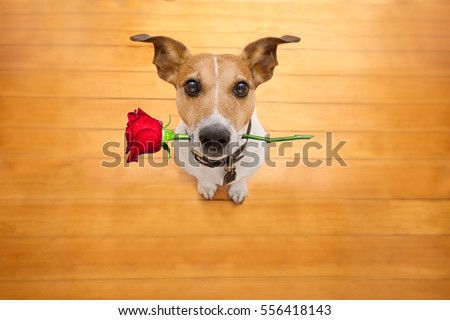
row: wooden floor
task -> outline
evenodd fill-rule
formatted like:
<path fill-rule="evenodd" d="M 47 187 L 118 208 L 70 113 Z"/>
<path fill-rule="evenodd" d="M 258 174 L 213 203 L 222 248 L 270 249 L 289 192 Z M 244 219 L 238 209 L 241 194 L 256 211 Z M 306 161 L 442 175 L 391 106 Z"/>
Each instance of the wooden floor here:
<path fill-rule="evenodd" d="M 232 1 L 63 1 L 4 0 L 0 1 L 0 299 L 431 299 L 450 299 L 450 3 L 446 0 L 350 0 L 280 1 L 258 0 Z M 185 43 L 193 52 L 238 53 L 248 43 L 264 36 L 298 35 L 302 42 L 279 47 L 279 65 L 272 80 L 257 89 L 259 119 L 275 135 L 298 133 L 316 135 L 315 141 L 325 144 L 325 132 L 333 132 L 333 143 L 348 141 L 340 153 L 349 166 L 341 167 L 336 161 L 313 169 L 303 165 L 290 168 L 285 165 L 305 143 L 299 141 L 283 156 L 271 151 L 276 167 L 266 166 L 250 180 L 250 196 L 240 207 L 227 200 L 226 190 L 220 190 L 214 201 L 203 200 L 197 193 L 194 179 L 175 166 L 171 159 L 166 167 L 123 165 L 123 136 L 127 113 L 138 106 L 166 122 L 169 114 L 178 121 L 172 85 L 160 81 L 151 62 L 154 53 L 151 45 L 129 42 L 128 36 L 142 32 L 173 37 Z M 106 142 L 120 142 L 120 147 L 112 148 L 120 165 L 110 168 L 101 165 L 114 160 L 102 152 Z M 324 160 L 327 156 L 324 149 L 312 152 L 311 157 Z"/>

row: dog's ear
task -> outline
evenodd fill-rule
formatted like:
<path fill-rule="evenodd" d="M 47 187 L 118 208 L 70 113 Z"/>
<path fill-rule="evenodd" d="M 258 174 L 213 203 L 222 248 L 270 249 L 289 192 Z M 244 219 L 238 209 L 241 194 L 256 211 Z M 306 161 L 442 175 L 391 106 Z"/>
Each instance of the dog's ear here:
<path fill-rule="evenodd" d="M 153 43 L 155 49 L 153 62 L 156 66 L 159 77 L 164 80 L 176 86 L 176 81 L 179 68 L 183 63 L 191 57 L 189 50 L 182 43 L 168 37 L 158 36 L 153 37 L 146 34 L 138 34 L 130 37 L 131 41 L 148 42 Z"/>
<path fill-rule="evenodd" d="M 271 37 L 263 38 L 249 44 L 244 48 L 240 56 L 246 63 L 252 74 L 254 80 L 255 88 L 260 84 L 269 80 L 273 74 L 273 70 L 278 63 L 277 58 L 277 47 L 279 44 L 299 42 L 300 38 L 294 36 L 286 35 L 279 38 Z"/>

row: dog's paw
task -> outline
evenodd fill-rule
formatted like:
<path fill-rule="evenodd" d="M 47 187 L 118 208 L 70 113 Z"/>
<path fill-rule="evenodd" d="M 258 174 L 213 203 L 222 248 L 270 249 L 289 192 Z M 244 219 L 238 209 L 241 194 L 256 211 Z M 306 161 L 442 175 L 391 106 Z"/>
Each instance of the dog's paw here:
<path fill-rule="evenodd" d="M 198 192 L 206 199 L 211 200 L 214 196 L 217 190 L 217 185 L 205 180 L 198 180 Z"/>
<path fill-rule="evenodd" d="M 246 181 L 240 181 L 231 185 L 228 191 L 228 193 L 229 197 L 233 200 L 235 204 L 241 204 L 245 199 L 248 193 L 248 190 Z"/>

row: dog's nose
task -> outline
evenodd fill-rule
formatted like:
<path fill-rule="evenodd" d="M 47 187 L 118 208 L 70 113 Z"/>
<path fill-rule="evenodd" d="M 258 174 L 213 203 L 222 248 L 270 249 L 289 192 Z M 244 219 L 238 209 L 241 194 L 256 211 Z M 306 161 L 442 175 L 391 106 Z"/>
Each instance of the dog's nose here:
<path fill-rule="evenodd" d="M 219 142 L 222 146 L 226 146 L 229 142 L 230 140 L 230 134 L 228 130 L 224 125 L 220 124 L 216 125 L 214 125 L 208 126 L 200 130 L 199 137 L 202 144 L 205 144 L 211 142 Z"/>
<path fill-rule="evenodd" d="M 205 152 L 211 154 L 218 153 L 222 153 L 224 148 L 230 141 L 230 134 L 228 130 L 225 126 L 221 124 L 212 125 L 202 128 L 199 133 L 199 137 L 200 141 L 203 146 Z"/>

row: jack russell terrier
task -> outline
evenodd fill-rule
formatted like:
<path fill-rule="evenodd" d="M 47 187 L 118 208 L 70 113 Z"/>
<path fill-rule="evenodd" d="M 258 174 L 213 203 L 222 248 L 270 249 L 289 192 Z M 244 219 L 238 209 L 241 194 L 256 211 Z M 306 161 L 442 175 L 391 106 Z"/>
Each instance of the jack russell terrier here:
<path fill-rule="evenodd" d="M 187 146 L 180 141 L 175 141 L 174 145 L 177 163 L 198 180 L 198 191 L 205 199 L 212 199 L 216 192 L 218 185 L 230 185 L 228 195 L 237 204 L 242 203 L 248 193 L 247 180 L 262 165 L 265 154 L 264 141 L 251 141 L 252 153 L 250 155 L 250 143 L 240 138 L 244 133 L 262 136 L 266 134 L 256 115 L 254 90 L 262 83 L 271 79 L 274 67 L 278 64 L 276 54 L 278 44 L 298 42 L 299 38 L 294 36 L 270 37 L 260 39 L 247 45 L 239 56 L 227 54 L 220 55 L 208 54 L 192 55 L 185 45 L 171 38 L 160 36 L 153 37 L 146 34 L 140 34 L 130 37 L 132 41 L 149 42 L 154 45 L 154 63 L 160 78 L 172 84 L 176 90 L 176 103 L 181 120 L 176 130 L 177 133 L 188 133 L 193 137 Z"/>

